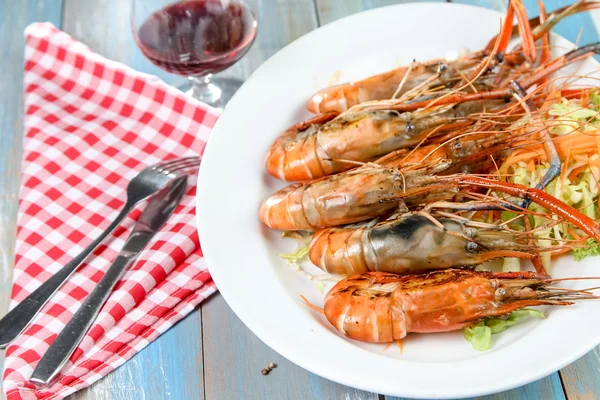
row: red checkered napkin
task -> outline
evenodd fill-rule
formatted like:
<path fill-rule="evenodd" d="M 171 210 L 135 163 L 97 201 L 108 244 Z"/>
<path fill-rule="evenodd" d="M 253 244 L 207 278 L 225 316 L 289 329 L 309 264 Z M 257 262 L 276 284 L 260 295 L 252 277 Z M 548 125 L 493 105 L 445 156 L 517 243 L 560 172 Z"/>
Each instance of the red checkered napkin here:
<path fill-rule="evenodd" d="M 48 23 L 35 23 L 26 29 L 25 75 L 25 129 L 22 186 L 20 197 L 14 278 L 11 307 L 15 305 L 76 255 L 106 228 L 126 201 L 126 184 L 143 168 L 170 158 L 201 154 L 210 131 L 218 116 L 216 111 L 190 98 L 156 78 L 132 70 L 118 63 L 106 60 Z M 76 311 L 120 250 L 140 212 L 137 208 L 77 273 L 61 289 L 43 309 L 33 323 L 6 351 L 4 389 L 8 399 L 60 399 L 96 381 L 123 363 L 178 321 L 215 290 L 202 255 L 195 225 L 195 178 L 190 178 L 189 190 L 174 214 L 118 285 L 92 327 L 54 384 L 39 391 L 27 382 L 39 360 L 59 332 Z"/>

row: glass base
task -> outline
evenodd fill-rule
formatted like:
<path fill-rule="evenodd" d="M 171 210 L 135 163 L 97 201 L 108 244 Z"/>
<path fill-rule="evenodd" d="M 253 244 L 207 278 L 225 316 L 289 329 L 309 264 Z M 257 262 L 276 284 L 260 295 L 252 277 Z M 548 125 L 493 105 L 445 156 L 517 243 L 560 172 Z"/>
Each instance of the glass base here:
<path fill-rule="evenodd" d="M 203 77 L 190 77 L 185 81 L 175 85 L 178 89 L 202 102 L 207 104 L 221 111 L 244 82 L 234 78 L 221 77 L 209 75 Z"/>

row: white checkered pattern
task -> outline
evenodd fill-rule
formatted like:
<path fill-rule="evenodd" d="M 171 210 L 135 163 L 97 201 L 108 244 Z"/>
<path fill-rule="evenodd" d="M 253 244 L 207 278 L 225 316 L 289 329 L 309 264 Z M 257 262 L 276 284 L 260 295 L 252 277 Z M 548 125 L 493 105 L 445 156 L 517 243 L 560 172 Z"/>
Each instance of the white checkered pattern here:
<path fill-rule="evenodd" d="M 188 97 L 154 77 L 134 71 L 120 64 L 103 58 L 48 23 L 36 23 L 26 28 L 25 85 L 25 130 L 22 186 L 20 196 L 14 279 L 11 303 L 13 307 L 91 242 L 113 219 L 126 200 L 125 189 L 129 180 L 145 167 L 170 158 L 201 154 L 206 144 L 199 132 L 210 131 L 218 117 L 218 112 Z M 8 399 L 60 399 L 94 382 L 123 363 L 188 313 L 215 289 L 203 259 L 195 224 L 195 177 L 190 179 L 188 192 L 174 214 L 117 286 L 96 321 L 55 382 L 46 388 L 38 390 L 27 381 L 39 359 L 97 282 L 116 255 L 140 213 L 137 208 L 90 259 L 57 293 L 23 334 L 7 348 L 3 386 Z"/>

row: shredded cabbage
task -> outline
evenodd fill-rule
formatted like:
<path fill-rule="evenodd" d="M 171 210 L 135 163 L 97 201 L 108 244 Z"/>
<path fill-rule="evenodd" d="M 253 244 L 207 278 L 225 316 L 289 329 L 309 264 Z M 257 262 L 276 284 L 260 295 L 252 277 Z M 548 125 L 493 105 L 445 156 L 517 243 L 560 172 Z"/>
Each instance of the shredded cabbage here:
<path fill-rule="evenodd" d="M 290 232 L 284 232 L 281 236 L 285 238 L 287 237 L 295 239 L 297 242 L 298 247 L 294 252 L 288 253 L 280 253 L 279 257 L 283 258 L 286 262 L 296 264 L 304 260 L 304 258 L 308 255 L 309 251 L 309 246 L 312 236 L 311 232 Z"/>
<path fill-rule="evenodd" d="M 304 247 L 300 247 L 295 251 L 291 253 L 280 253 L 279 256 L 284 259 L 288 261 L 293 263 L 297 263 L 301 261 L 308 255 L 309 251 L 309 247 L 307 246 L 302 246 Z"/>
<path fill-rule="evenodd" d="M 600 171 L 598 167 L 598 153 L 584 157 L 574 158 L 563 164 L 564 173 L 544 189 L 549 193 L 595 220 L 600 220 L 600 210 L 598 206 Z M 563 99 L 550 106 L 546 122 L 552 135 L 564 135 L 578 131 L 582 132 L 600 129 L 600 92 L 595 90 L 590 93 L 590 97 L 587 107 L 582 107 L 580 99 Z M 550 247 L 564 243 L 563 240 L 575 240 L 585 235 L 581 230 L 569 224 L 563 223 L 545 229 L 552 221 L 542 216 L 528 216 L 531 227 L 535 232 L 535 239 L 537 247 Z M 549 168 L 549 164 L 544 162 L 533 165 L 524 161 L 520 161 L 514 164 L 502 166 L 500 170 L 506 170 L 509 177 L 507 181 L 535 188 Z M 600 247 L 595 241 L 584 248 L 572 249 L 577 261 L 591 255 L 600 255 Z M 523 231 L 525 227 L 522 218 L 508 224 L 512 229 Z M 516 260 L 505 259 L 504 271 L 516 270 Z M 518 215 L 514 212 L 504 211 L 501 215 L 502 221 L 509 221 Z M 528 209 L 536 213 L 545 214 L 546 210 L 533 202 Z M 548 268 L 550 261 L 550 252 L 541 253 L 543 264 Z M 524 126 L 530 119 L 522 118 L 513 124 L 512 128 Z M 571 176 L 573 171 L 577 171 L 575 176 Z"/>
<path fill-rule="evenodd" d="M 561 99 L 561 103 L 556 103 L 551 105 L 548 112 L 549 115 L 557 118 L 548 125 L 551 125 L 550 132 L 555 135 L 562 135 L 570 133 L 576 130 L 585 131 L 593 130 L 597 128 L 598 118 L 598 103 L 595 102 L 598 100 L 598 94 L 595 90 L 591 96 L 593 108 L 586 108 L 582 107 L 579 100 L 573 99 L 574 100 Z"/>
<path fill-rule="evenodd" d="M 545 188 L 547 192 L 567 204 L 579 210 L 593 220 L 600 220 L 600 210 L 598 206 L 598 182 L 596 178 L 600 179 L 600 171 L 597 166 L 579 165 L 584 168 L 572 181 L 568 178 L 558 178 Z M 585 234 L 577 228 L 568 224 L 559 224 L 551 228 L 545 228 L 551 221 L 541 215 L 529 216 L 531 228 L 535 230 L 536 244 L 540 247 L 551 247 L 553 240 L 573 240 Z M 548 163 L 543 163 L 530 170 L 523 162 L 519 162 L 518 166 L 509 171 L 515 175 L 508 180 L 534 188 L 548 169 Z M 596 253 L 582 249 L 577 249 L 578 261 L 589 255 L 595 255 Z M 501 215 L 502 221 L 508 221 L 518 215 L 514 212 L 504 211 Z M 532 203 L 529 210 L 543 215 L 546 211 L 542 206 Z M 510 224 L 512 228 L 518 230 L 524 230 L 522 219 Z M 550 253 L 542 253 L 544 264 L 548 266 Z M 567 166 L 568 171 L 574 169 Z M 577 237 L 572 235 L 576 233 Z"/>
<path fill-rule="evenodd" d="M 314 281 L 316 289 L 321 293 L 323 293 L 325 288 L 323 281 L 331 281 L 336 282 L 343 278 L 328 274 L 318 275 L 313 275 L 305 271 L 301 268 L 300 263 L 306 259 L 309 252 L 309 245 L 312 238 L 312 232 L 283 232 L 282 237 L 292 238 L 296 240 L 298 245 L 297 249 L 290 253 L 280 253 L 279 256 L 284 262 L 290 266 L 297 272 L 308 280 Z"/>

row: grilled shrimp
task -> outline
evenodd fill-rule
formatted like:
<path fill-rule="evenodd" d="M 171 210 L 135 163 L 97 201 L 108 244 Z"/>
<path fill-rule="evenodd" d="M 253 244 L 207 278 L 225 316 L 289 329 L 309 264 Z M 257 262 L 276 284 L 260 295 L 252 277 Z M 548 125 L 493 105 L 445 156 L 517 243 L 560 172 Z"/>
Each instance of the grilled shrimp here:
<path fill-rule="evenodd" d="M 315 233 L 310 244 L 309 257 L 313 264 L 327 272 L 337 274 L 357 274 L 370 271 L 379 271 L 395 273 L 416 273 L 452 267 L 475 266 L 495 258 L 506 257 L 532 258 L 532 249 L 522 235 L 500 229 L 494 225 L 490 225 L 488 229 L 479 227 L 470 227 L 465 223 L 454 219 L 442 218 L 437 225 L 430 219 L 422 215 L 406 214 L 394 219 L 378 223 L 373 226 L 365 226 L 321 229 Z"/>
<path fill-rule="evenodd" d="M 272 146 L 267 155 L 267 171 L 272 175 L 286 181 L 315 179 L 325 175 L 351 168 L 354 162 L 367 162 L 390 151 L 413 146 L 436 132 L 451 129 L 461 122 L 465 124 L 474 123 L 473 119 L 458 120 L 479 111 L 492 109 L 516 94 L 515 87 L 519 88 L 522 92 L 543 81 L 553 73 L 572 63 L 600 53 L 600 42 L 576 49 L 527 71 L 519 71 L 519 77 L 501 79 L 508 85 L 488 90 L 476 90 L 472 92 L 460 90 L 435 94 L 427 93 L 410 100 L 400 99 L 369 101 L 356 105 L 332 120 L 315 129 L 295 132 L 292 136 L 287 130 Z M 475 68 L 482 73 L 488 66 L 487 62 Z M 536 52 L 524 51 L 530 59 Z"/>
<path fill-rule="evenodd" d="M 326 295 L 324 309 L 327 320 L 340 332 L 348 338 L 369 342 L 383 343 L 404 338 L 409 333 L 431 333 L 457 330 L 488 317 L 502 316 L 525 307 L 545 305 L 570 305 L 575 300 L 594 298 L 589 292 L 554 288 L 550 286 L 557 281 L 529 272 L 496 273 L 454 269 L 449 269 L 420 275 L 399 275 L 382 272 L 370 272 L 346 278 L 336 284 Z"/>
<path fill-rule="evenodd" d="M 303 184 L 293 184 L 275 193 L 262 203 L 259 212 L 259 218 L 266 225 L 274 229 L 287 230 L 313 230 L 322 227 L 340 225 L 368 219 L 372 216 L 385 214 L 398 206 L 402 192 L 403 184 L 400 176 L 392 171 L 378 168 L 369 170 L 364 168 L 354 174 L 346 173 L 331 176 L 325 179 Z"/>
<path fill-rule="evenodd" d="M 454 61 L 449 61 L 441 59 L 428 61 L 398 68 L 357 81 L 344 83 L 325 88 L 315 93 L 307 103 L 307 108 L 310 112 L 319 113 L 332 111 L 339 112 L 345 112 L 353 106 L 367 101 L 389 99 L 395 95 L 400 95 L 428 81 L 432 87 L 453 83 L 461 76 L 467 76 L 470 70 L 489 56 L 499 36 L 495 36 L 485 49 L 463 56 Z M 545 21 L 540 21 L 538 17 L 528 20 L 531 33 L 527 30 L 523 39 L 525 50 L 529 55 L 535 54 L 535 48 L 531 47 L 534 41 L 544 37 L 560 20 L 579 12 L 586 11 L 600 7 L 600 2 L 577 2 L 576 4 L 558 9 L 548 14 Z M 523 7 L 508 7 L 502 41 L 497 50 L 500 54 L 505 51 L 510 38 L 523 29 L 523 23 L 526 19 Z M 525 60 L 523 57 L 519 58 L 521 46 L 511 52 L 516 60 L 512 66 L 517 66 Z M 514 8 L 523 15 L 518 19 L 519 25 L 512 28 Z M 397 90 L 403 79 L 405 80 L 400 91 Z M 513 4 L 519 3 L 513 0 Z"/>
<path fill-rule="evenodd" d="M 449 61 L 442 59 L 431 60 L 398 68 L 357 81 L 336 85 L 320 90 L 312 96 L 307 105 L 308 110 L 316 114 L 333 111 L 338 112 L 345 112 L 353 106 L 362 102 L 374 100 L 389 99 L 395 95 L 401 95 L 427 82 L 436 86 L 457 82 L 466 71 L 480 63 L 489 53 L 484 51 L 480 51 L 461 57 L 454 61 Z M 400 91 L 396 92 L 403 79 L 405 80 Z"/>
<path fill-rule="evenodd" d="M 329 118 L 332 114 L 322 115 L 288 129 L 272 145 L 266 157 L 266 169 L 269 174 L 285 181 L 304 181 L 321 177 L 352 168 L 354 165 L 343 160 L 364 162 L 370 161 L 391 151 L 416 145 L 434 132 L 438 134 L 460 126 L 469 125 L 473 122 L 463 119 L 474 113 L 505 105 L 505 101 L 483 101 L 443 107 L 435 111 L 429 110 L 410 113 L 400 113 L 389 110 L 361 111 L 355 112 L 350 110 L 323 124 L 319 124 Z"/>
<path fill-rule="evenodd" d="M 423 194 L 436 192 L 435 187 L 426 187 L 434 183 L 430 176 L 458 168 L 475 170 L 479 167 L 487 167 L 484 161 L 491 154 L 503 148 L 513 140 L 511 133 L 498 132 L 494 134 L 469 135 L 449 141 L 442 145 L 429 145 L 412 152 L 398 152 L 387 155 L 371 164 L 309 182 L 292 184 L 270 196 L 260 207 L 259 218 L 266 225 L 274 229 L 287 230 L 309 230 L 353 223 L 370 219 L 384 215 L 404 202 L 409 204 L 423 202 Z M 448 185 L 442 185 L 441 189 L 448 190 Z"/>
<path fill-rule="evenodd" d="M 356 106 L 321 125 L 303 123 L 298 126 L 307 128 L 287 130 L 273 143 L 266 157 L 266 165 L 268 173 L 277 178 L 288 181 L 300 181 L 313 179 L 352 168 L 355 162 L 367 162 L 391 151 L 411 147 L 426 139 L 434 138 L 442 132 L 473 124 L 475 119 L 468 116 L 481 111 L 507 110 L 506 101 L 520 91 L 525 91 L 560 69 L 569 64 L 600 53 L 600 42 L 576 49 L 533 70 L 519 83 L 514 81 L 507 87 L 489 91 L 480 91 L 473 93 L 460 92 L 439 96 L 423 96 L 410 101 L 386 100 L 366 102 Z M 331 114 L 316 117 L 318 121 L 331 119 Z"/>

